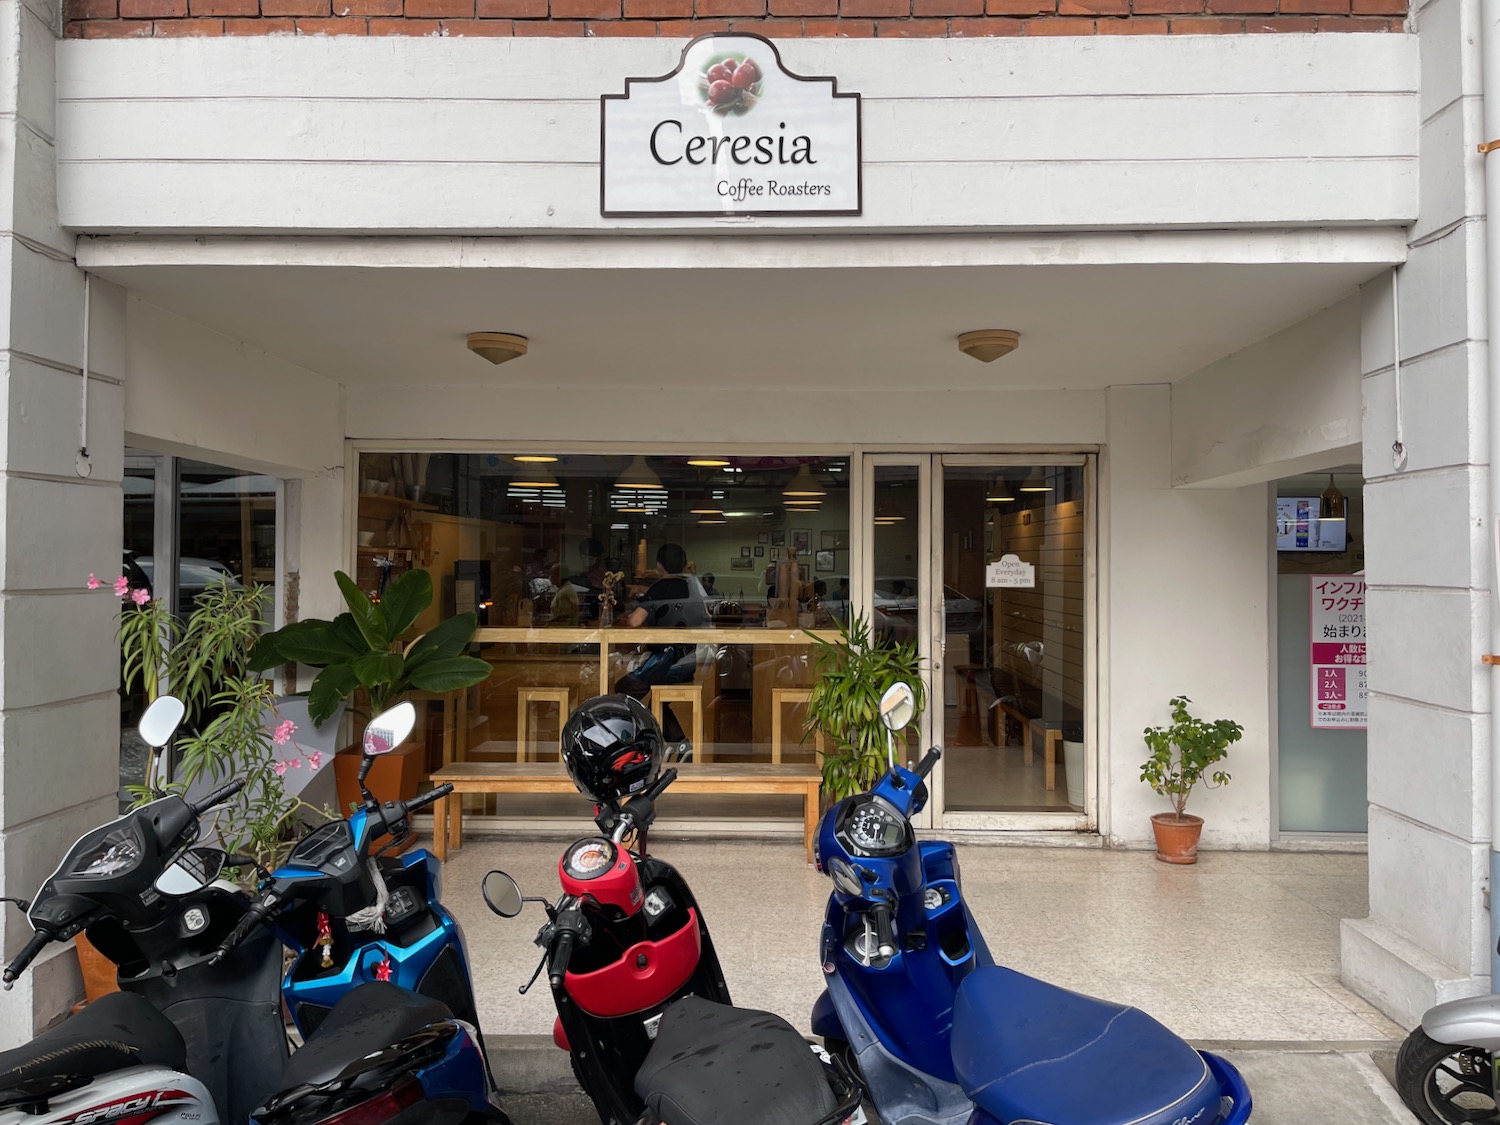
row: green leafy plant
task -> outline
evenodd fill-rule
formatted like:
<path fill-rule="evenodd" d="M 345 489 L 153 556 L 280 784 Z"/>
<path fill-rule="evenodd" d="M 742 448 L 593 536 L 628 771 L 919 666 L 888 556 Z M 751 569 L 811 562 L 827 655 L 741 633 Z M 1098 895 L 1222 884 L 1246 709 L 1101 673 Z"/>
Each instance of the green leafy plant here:
<path fill-rule="evenodd" d="M 1182 821 L 1189 794 L 1201 780 L 1208 789 L 1228 783 L 1230 775 L 1222 770 L 1207 771 L 1227 756 L 1228 747 L 1242 738 L 1244 729 L 1236 722 L 1226 719 L 1206 721 L 1193 716 L 1187 708 L 1191 700 L 1184 696 L 1171 698 L 1172 724 L 1165 727 L 1146 727 L 1143 737 L 1151 753 L 1141 768 L 1141 779 L 1172 803 L 1175 819 Z"/>
<path fill-rule="evenodd" d="M 920 655 L 915 643 L 900 643 L 873 635 L 867 616 L 857 613 L 847 625 L 839 623 L 839 639 L 833 642 L 809 633 L 816 646 L 818 682 L 813 685 L 807 709 L 810 731 L 822 732 L 834 745 L 822 758 L 824 792 L 836 800 L 864 791 L 875 784 L 887 766 L 887 730 L 880 718 L 879 701 L 886 690 L 895 682 L 906 682 L 917 697 L 912 722 L 921 715 L 926 702 Z"/>
<path fill-rule="evenodd" d="M 266 867 L 276 867 L 298 836 L 298 816 L 307 813 L 326 818 L 330 813 L 286 792 L 280 780 L 288 768 L 318 769 L 322 762 L 316 752 L 285 760 L 274 748 L 292 741 L 295 725 L 279 716 L 273 684 L 248 667 L 271 602 L 266 586 L 214 583 L 198 596 L 185 622 L 166 611 L 165 603 L 115 582 L 115 594 L 124 598 L 119 628 L 125 690 L 140 690 L 152 701 L 165 686 L 186 705 L 185 734 L 176 741 L 180 756 L 175 783 L 157 788 L 151 776 L 126 789 L 138 807 L 164 792 L 183 794 L 201 778 L 215 785 L 240 776 L 247 781 L 240 794 L 217 810 L 213 832 L 226 851 L 249 854 Z M 91 577 L 90 588 L 103 585 Z"/>
<path fill-rule="evenodd" d="M 336 572 L 337 581 L 349 610 L 332 620 L 306 619 L 262 636 L 252 655 L 249 667 L 259 672 L 291 661 L 321 669 L 308 694 L 309 717 L 319 726 L 335 713 L 340 703 L 362 688 L 367 692 L 372 713 L 384 711 L 412 689 L 437 693 L 457 691 L 484 681 L 493 669 L 486 661 L 463 654 L 478 628 L 477 616 L 469 612 L 449 618 L 423 635 L 404 652 L 396 648 L 399 639 L 433 601 L 432 579 L 426 570 L 411 569 L 390 584 L 380 602 L 372 602 L 346 573 Z"/>

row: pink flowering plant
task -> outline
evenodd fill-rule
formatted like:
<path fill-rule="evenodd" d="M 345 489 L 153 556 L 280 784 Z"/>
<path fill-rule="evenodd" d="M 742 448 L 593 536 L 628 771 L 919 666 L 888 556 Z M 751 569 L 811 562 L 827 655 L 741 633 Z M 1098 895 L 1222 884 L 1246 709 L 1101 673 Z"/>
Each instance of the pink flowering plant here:
<path fill-rule="evenodd" d="M 213 829 L 224 850 L 252 855 L 264 866 L 275 868 L 298 836 L 304 814 L 320 819 L 333 815 L 288 793 L 282 779 L 289 769 L 316 770 L 323 763 L 316 753 L 297 754 L 296 725 L 279 714 L 273 682 L 251 668 L 251 655 L 266 625 L 271 592 L 264 586 L 219 582 L 203 591 L 184 620 L 167 612 L 165 604 L 124 576 L 107 583 L 90 574 L 86 586 L 93 591 L 108 587 L 122 602 L 119 629 L 125 691 L 140 691 L 152 702 L 165 686 L 186 705 L 185 734 L 176 740 L 176 781 L 163 787 L 151 776 L 129 789 L 138 806 L 166 792 L 183 792 L 200 779 L 216 787 L 235 777 L 247 780 L 241 795 L 218 810 Z"/>

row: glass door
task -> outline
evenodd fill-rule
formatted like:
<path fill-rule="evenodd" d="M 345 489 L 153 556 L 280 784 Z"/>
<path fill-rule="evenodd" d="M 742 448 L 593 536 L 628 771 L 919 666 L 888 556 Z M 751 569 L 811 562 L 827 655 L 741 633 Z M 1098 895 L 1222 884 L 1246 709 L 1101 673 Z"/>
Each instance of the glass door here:
<path fill-rule="evenodd" d="M 944 747 L 930 806 L 934 825 L 955 828 L 1079 830 L 1095 824 L 1096 790 L 1093 721 L 1094 551 L 1091 462 L 1084 456 L 866 455 L 867 544 L 860 586 L 874 625 L 887 636 L 917 640 L 928 670 L 929 702 L 921 737 Z"/>

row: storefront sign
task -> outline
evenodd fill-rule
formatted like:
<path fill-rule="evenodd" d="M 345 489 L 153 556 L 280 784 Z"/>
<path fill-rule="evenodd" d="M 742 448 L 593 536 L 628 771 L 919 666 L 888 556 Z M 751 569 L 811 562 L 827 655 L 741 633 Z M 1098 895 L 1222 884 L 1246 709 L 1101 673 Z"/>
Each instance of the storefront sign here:
<path fill-rule="evenodd" d="M 1035 584 L 1035 565 L 1021 561 L 1015 554 L 1005 554 L 999 560 L 988 563 L 986 569 L 986 588 L 1033 588 Z"/>
<path fill-rule="evenodd" d="M 624 93 L 602 95 L 601 214 L 606 217 L 725 215 L 860 215 L 862 204 L 859 94 L 839 94 L 834 77 L 802 77 L 783 68 L 776 46 L 758 35 L 725 34 L 700 37 L 688 45 L 676 70 L 658 78 L 627 78 Z"/>
<path fill-rule="evenodd" d="M 1363 729 L 1367 726 L 1366 647 L 1365 620 L 1366 581 L 1360 575 L 1314 575 L 1310 577 L 1311 639 L 1310 647 L 1312 696 L 1311 726 L 1316 729 L 1334 728 Z"/>

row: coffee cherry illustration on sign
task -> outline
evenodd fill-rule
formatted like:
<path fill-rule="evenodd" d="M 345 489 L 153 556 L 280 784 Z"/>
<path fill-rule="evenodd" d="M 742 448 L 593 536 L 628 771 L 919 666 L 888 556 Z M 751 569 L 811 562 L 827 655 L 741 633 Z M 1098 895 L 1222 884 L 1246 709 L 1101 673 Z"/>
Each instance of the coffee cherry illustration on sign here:
<path fill-rule="evenodd" d="M 742 114 L 754 107 L 763 91 L 763 76 L 759 65 L 752 59 L 729 56 L 715 61 L 707 67 L 700 79 L 700 87 L 705 101 L 719 115 Z"/>

